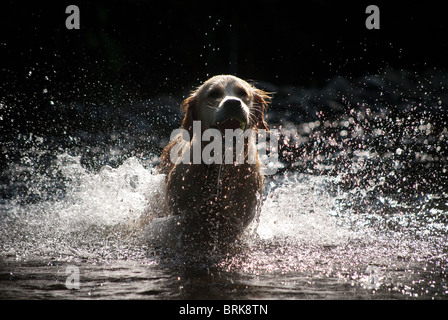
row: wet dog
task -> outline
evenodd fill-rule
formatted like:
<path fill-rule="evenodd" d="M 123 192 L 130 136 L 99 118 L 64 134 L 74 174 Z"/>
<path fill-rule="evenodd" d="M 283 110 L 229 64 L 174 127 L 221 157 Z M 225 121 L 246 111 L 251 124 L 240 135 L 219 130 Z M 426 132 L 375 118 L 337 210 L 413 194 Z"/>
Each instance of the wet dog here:
<path fill-rule="evenodd" d="M 166 199 L 170 214 L 181 217 L 178 223 L 182 226 L 182 240 L 202 243 L 229 242 L 237 238 L 259 212 L 263 182 L 258 155 L 255 151 L 255 161 L 250 161 L 248 150 L 256 150 L 254 133 L 260 129 L 269 130 L 263 116 L 271 96 L 238 77 L 227 75 L 219 75 L 209 79 L 183 101 L 181 108 L 185 115 L 180 127 L 188 134 L 176 136 L 163 150 L 160 160 L 160 170 L 167 175 L 166 184 Z M 196 163 L 192 157 L 187 157 L 188 161 L 176 162 L 172 159 L 173 150 L 186 150 L 191 154 L 196 140 L 203 156 L 207 144 L 198 137 L 208 129 L 219 131 L 224 139 L 228 129 L 252 133 L 244 136 L 244 146 L 243 161 L 236 162 L 236 158 L 229 162 L 211 163 L 203 157 Z M 200 131 L 193 130 L 196 123 L 200 126 Z M 227 153 L 223 146 L 222 154 Z"/>

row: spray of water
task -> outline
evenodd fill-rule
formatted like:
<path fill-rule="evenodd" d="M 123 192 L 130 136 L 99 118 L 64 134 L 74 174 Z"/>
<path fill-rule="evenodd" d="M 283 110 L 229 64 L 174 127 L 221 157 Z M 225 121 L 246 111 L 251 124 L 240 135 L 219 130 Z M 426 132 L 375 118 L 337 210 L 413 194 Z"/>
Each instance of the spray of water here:
<path fill-rule="evenodd" d="M 320 91 L 295 92 L 291 95 L 300 100 L 300 107 L 292 106 L 293 101 L 284 101 L 268 115 L 270 123 L 276 123 L 281 135 L 278 153 L 284 167 L 267 179 L 261 212 L 239 244 L 240 250 L 211 259 L 214 266 L 228 272 L 260 275 L 273 274 L 289 274 L 313 281 L 323 278 L 359 285 L 370 290 L 384 289 L 412 293 L 408 285 L 417 279 L 432 279 L 425 285 L 428 289 L 437 282 L 438 293 L 448 290 L 446 282 L 448 219 L 446 154 L 447 123 L 443 115 L 445 97 L 439 87 L 425 91 L 426 82 L 419 85 L 414 93 L 399 87 L 405 80 L 401 74 L 397 80 L 367 77 L 355 84 L 337 79 Z M 99 133 L 83 146 L 88 152 L 80 152 L 75 148 L 61 148 L 49 137 L 19 135 L 14 148 L 8 154 L 19 153 L 4 171 L 8 178 L 2 188 L 7 197 L 0 202 L 0 250 L 2 255 L 20 260 L 38 257 L 70 261 L 118 261 L 129 260 L 159 263 L 162 256 L 156 250 L 176 246 L 176 219 L 165 215 L 163 192 L 165 177 L 153 168 L 157 157 L 125 152 L 136 148 L 124 144 L 136 135 L 122 128 L 111 135 L 109 155 L 113 161 L 99 160 L 86 166 L 85 153 L 103 154 L 107 146 L 105 134 Z M 297 112 L 317 115 L 305 122 Z M 447 80 L 433 76 L 431 81 L 435 85 Z M 90 136 L 81 131 L 73 141 Z M 147 137 L 142 124 L 137 135 Z M 146 114 L 147 106 L 142 103 L 141 114 Z M 181 264 L 181 260 L 171 259 L 170 263 Z M 330 109 L 326 112 L 323 100 Z"/>

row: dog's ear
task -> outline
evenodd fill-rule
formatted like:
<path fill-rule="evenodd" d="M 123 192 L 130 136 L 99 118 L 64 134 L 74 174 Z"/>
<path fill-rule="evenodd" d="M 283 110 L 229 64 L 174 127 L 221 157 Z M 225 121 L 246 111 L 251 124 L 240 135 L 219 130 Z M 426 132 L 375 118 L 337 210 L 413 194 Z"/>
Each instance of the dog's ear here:
<path fill-rule="evenodd" d="M 191 131 L 193 126 L 193 122 L 195 119 L 195 107 L 197 100 L 197 92 L 193 92 L 190 96 L 183 101 L 181 105 L 181 110 L 185 115 L 182 121 L 181 127 L 186 130 L 190 132 Z"/>
<path fill-rule="evenodd" d="M 253 103 L 255 108 L 255 112 L 256 126 L 259 129 L 263 129 L 267 131 L 269 131 L 267 124 L 264 119 L 265 115 L 265 111 L 269 103 L 270 103 L 271 97 L 268 93 L 262 90 L 255 88 L 253 90 L 254 98 Z"/>

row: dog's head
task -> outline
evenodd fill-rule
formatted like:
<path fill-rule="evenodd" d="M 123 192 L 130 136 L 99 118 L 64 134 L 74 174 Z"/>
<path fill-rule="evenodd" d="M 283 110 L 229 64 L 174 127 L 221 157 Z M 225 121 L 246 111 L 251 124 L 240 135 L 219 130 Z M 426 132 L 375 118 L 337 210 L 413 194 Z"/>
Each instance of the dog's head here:
<path fill-rule="evenodd" d="M 268 130 L 267 124 L 264 120 L 264 113 L 270 99 L 270 96 L 265 92 L 256 88 L 245 81 L 234 76 L 228 75 L 219 75 L 209 79 L 190 95 L 181 105 L 182 110 L 185 114 L 182 124 L 182 128 L 189 131 L 192 129 L 193 121 L 201 121 L 201 126 L 202 130 L 206 130 L 210 128 L 218 128 L 222 133 L 226 129 L 263 129 Z"/>

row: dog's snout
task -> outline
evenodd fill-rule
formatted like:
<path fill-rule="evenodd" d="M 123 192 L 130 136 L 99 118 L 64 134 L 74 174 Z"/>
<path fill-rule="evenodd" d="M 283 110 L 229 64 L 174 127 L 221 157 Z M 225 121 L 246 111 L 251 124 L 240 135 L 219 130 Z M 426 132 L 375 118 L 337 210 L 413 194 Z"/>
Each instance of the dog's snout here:
<path fill-rule="evenodd" d="M 230 98 L 222 102 L 222 104 L 217 114 L 216 121 L 217 123 L 221 123 L 232 118 L 236 119 L 245 123 L 247 122 L 247 114 L 244 109 L 242 101 L 239 99 L 234 98 Z"/>
<path fill-rule="evenodd" d="M 237 99 L 227 99 L 227 100 L 223 102 L 223 106 L 222 107 L 226 109 L 230 113 L 237 111 L 239 111 L 241 108 L 242 107 L 241 100 Z"/>

